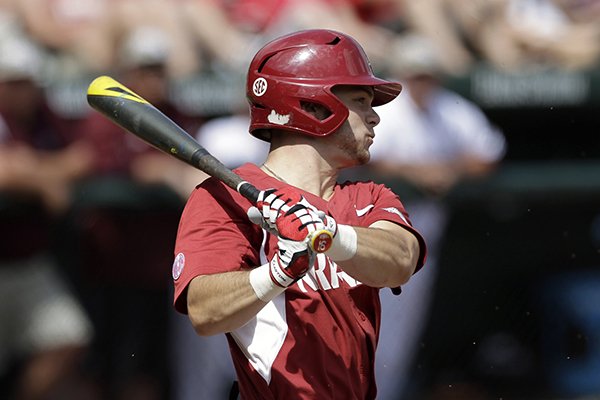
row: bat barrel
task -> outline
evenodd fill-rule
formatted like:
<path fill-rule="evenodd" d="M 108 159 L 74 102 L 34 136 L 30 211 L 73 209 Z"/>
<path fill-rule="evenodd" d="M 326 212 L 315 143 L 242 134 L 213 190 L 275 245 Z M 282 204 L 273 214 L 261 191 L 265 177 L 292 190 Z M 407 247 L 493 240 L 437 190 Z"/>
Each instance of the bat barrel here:
<path fill-rule="evenodd" d="M 160 150 L 189 163 L 194 159 L 209 153 L 201 146 L 186 132 L 160 111 L 148 103 L 141 103 L 118 97 L 95 95 L 88 95 L 88 102 L 92 107 L 117 124 L 137 136 L 144 141 Z"/>

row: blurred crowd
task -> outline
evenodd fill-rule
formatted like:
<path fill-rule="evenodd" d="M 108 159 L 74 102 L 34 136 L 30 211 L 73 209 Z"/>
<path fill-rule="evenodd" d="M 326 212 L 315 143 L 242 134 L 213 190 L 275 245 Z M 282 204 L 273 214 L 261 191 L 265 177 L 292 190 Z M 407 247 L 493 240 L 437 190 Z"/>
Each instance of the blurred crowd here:
<path fill-rule="evenodd" d="M 247 135 L 247 108 L 236 103 L 226 115 L 208 115 L 179 108 L 172 100 L 175 82 L 207 74 L 242 76 L 254 52 L 271 38 L 295 30 L 315 27 L 336 29 L 352 35 L 363 45 L 375 69 L 405 83 L 405 99 L 390 111 L 389 121 L 403 126 L 382 127 L 379 147 L 373 149 L 374 167 L 380 173 L 411 182 L 422 193 L 424 201 L 414 205 L 416 225 L 443 227 L 444 212 L 440 200 L 458 181 L 484 176 L 501 160 L 507 143 L 476 106 L 440 87 L 444 76 L 463 76 L 483 62 L 506 72 L 549 68 L 584 70 L 597 66 L 600 59 L 600 0 L 174 0 L 0 0 L 0 319 L 0 399 L 182 399 L 204 389 L 193 386 L 201 372 L 186 370 L 186 355 L 191 365 L 204 357 L 184 347 L 192 328 L 172 316 L 170 270 L 174 237 L 184 199 L 205 175 L 153 150 L 92 110 L 76 115 L 60 113 L 46 90 L 55 83 L 111 74 L 173 119 L 232 168 L 250 160 L 258 163 L 267 150 Z M 414 321 L 389 318 L 415 327 L 402 344 L 410 349 L 424 320 L 431 281 L 423 273 L 422 288 L 408 289 L 404 301 L 422 305 L 423 310 L 413 310 Z M 381 386 L 384 400 L 402 392 L 393 376 L 410 365 L 410 353 L 395 366 L 393 350 L 388 352 Z M 172 372 L 170 353 L 182 356 L 176 374 Z M 411 133 L 402 140 L 392 134 L 397 128 Z M 435 246 L 431 246 L 431 263 L 435 263 Z"/>
<path fill-rule="evenodd" d="M 443 69 L 450 74 L 466 73 L 476 62 L 485 61 L 500 69 L 507 70 L 544 66 L 575 69 L 591 67 L 598 59 L 600 48 L 599 32 L 600 6 L 596 0 L 423 0 L 418 2 L 402 0 L 236 0 L 118 0 L 1 0 L 0 5 L 0 33 L 2 37 L 22 34 L 36 42 L 45 53 L 48 63 L 46 70 L 49 78 L 85 72 L 103 73 L 131 62 L 130 48 L 123 44 L 132 32 L 149 27 L 161 31 L 169 45 L 167 65 L 170 77 L 180 77 L 212 69 L 244 71 L 251 56 L 267 40 L 286 32 L 313 27 L 325 27 L 349 33 L 362 43 L 376 68 L 384 70 L 397 62 L 393 56 L 398 51 L 405 33 L 419 33 L 432 40 L 441 57 Z M 144 41 L 145 36 L 140 38 L 136 45 Z"/>

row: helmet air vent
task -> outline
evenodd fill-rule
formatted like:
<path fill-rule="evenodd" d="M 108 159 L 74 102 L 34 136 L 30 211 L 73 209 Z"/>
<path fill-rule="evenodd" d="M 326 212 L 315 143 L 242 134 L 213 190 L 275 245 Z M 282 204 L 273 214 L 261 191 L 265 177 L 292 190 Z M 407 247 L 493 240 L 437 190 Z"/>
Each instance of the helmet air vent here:
<path fill-rule="evenodd" d="M 338 36 L 337 36 L 330 42 L 325 44 L 331 45 L 335 45 L 338 44 L 341 40 L 342 39 Z"/>

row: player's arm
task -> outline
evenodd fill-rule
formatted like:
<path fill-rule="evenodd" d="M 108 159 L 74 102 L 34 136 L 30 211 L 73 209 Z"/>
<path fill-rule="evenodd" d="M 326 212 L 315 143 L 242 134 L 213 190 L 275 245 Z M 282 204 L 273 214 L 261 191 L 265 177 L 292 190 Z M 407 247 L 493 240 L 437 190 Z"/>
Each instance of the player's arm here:
<path fill-rule="evenodd" d="M 189 285 L 187 295 L 187 305 L 189 317 L 197 333 L 203 336 L 213 335 L 219 333 L 232 331 L 242 326 L 252 318 L 265 306 L 266 302 L 259 299 L 253 290 L 249 280 L 249 271 L 236 271 L 216 274 L 199 276 L 193 279 Z"/>
<path fill-rule="evenodd" d="M 244 325 L 251 319 L 270 301 L 303 276 L 312 267 L 315 258 L 308 248 L 307 241 L 292 241 L 279 238 L 277 251 L 269 262 L 250 271 L 239 271 L 199 276 L 193 279 L 189 284 L 187 296 L 187 306 L 189 318 L 198 334 L 203 336 L 232 331 Z"/>
<path fill-rule="evenodd" d="M 333 244 L 326 254 L 331 259 L 339 264 L 349 275 L 367 285 L 375 287 L 397 287 L 406 282 L 413 274 L 419 261 L 421 249 L 420 244 L 415 234 L 397 224 L 384 220 L 377 221 L 369 227 L 354 227 L 346 225 L 338 225 L 335 219 L 318 210 L 292 189 L 287 188 L 274 191 L 267 191 L 260 194 L 258 203 L 262 210 L 262 215 L 268 226 L 284 236 L 295 233 L 295 229 L 290 229 L 286 209 L 294 210 L 298 207 L 302 208 L 302 223 L 307 226 L 315 226 L 314 230 L 327 229 L 333 236 Z"/>
<path fill-rule="evenodd" d="M 388 221 L 377 221 L 369 227 L 353 227 L 339 225 L 332 249 L 326 254 L 340 265 L 344 271 L 354 278 L 369 286 L 376 287 L 396 287 L 406 283 L 415 271 L 421 252 L 419 241 L 413 233 L 399 225 Z M 350 238 L 338 238 L 338 235 L 350 235 Z M 351 231 L 356 232 L 353 240 Z M 349 243 L 339 243 L 345 240 Z"/>

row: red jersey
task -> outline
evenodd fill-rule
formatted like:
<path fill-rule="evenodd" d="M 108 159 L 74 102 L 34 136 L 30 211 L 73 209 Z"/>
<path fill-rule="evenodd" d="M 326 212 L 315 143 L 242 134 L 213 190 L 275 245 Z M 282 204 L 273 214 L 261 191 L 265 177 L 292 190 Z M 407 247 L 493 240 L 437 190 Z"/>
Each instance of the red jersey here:
<path fill-rule="evenodd" d="M 308 274 L 270 302 L 248 323 L 227 335 L 243 399 L 375 399 L 374 358 L 380 323 L 379 289 L 361 284 L 323 254 L 319 254 L 314 267 Z M 277 239 L 249 221 L 246 213 L 251 204 L 239 194 L 214 179 L 207 179 L 193 192 L 182 215 L 175 248 L 176 258 L 173 269 L 175 292 L 174 304 L 178 311 L 186 313 L 186 287 L 195 276 L 251 269 L 270 260 L 276 250 Z M 399 224 L 414 233 L 422 244 L 418 268 L 422 267 L 425 256 L 425 246 L 422 237 L 412 228 L 401 202 L 393 192 L 384 186 L 369 182 L 347 183 L 336 185 L 332 199 L 326 201 L 309 193 L 303 193 L 310 203 L 334 217 L 338 223 L 366 227 L 377 221 L 386 220 Z M 246 164 L 235 171 L 258 188 L 279 188 L 287 185 L 267 175 L 255 165 Z"/>

